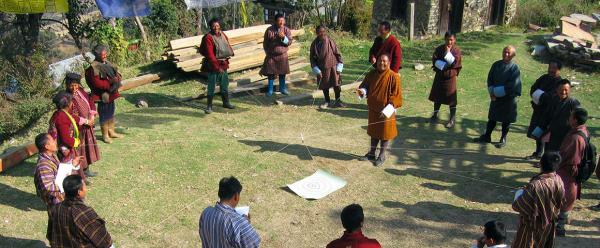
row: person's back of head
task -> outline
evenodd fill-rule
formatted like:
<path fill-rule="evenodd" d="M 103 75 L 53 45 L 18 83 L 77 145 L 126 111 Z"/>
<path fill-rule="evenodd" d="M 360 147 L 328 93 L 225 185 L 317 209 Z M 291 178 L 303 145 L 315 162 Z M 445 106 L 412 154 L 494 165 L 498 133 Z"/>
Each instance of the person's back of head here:
<path fill-rule="evenodd" d="M 548 173 L 555 172 L 558 168 L 561 162 L 561 157 L 559 153 L 555 151 L 550 151 L 544 153 L 540 161 L 541 172 L 544 173 Z"/>
<path fill-rule="evenodd" d="M 83 198 L 85 193 L 84 184 L 81 176 L 77 175 L 70 175 L 65 178 L 63 182 L 63 186 L 65 194 L 65 198 L 68 199 L 72 200 L 78 198 Z"/>
<path fill-rule="evenodd" d="M 219 188 L 218 195 L 221 201 L 226 201 L 230 200 L 234 198 L 240 194 L 242 190 L 242 186 L 240 182 L 235 177 L 231 176 L 232 177 L 225 177 L 220 180 L 219 184 Z"/>
<path fill-rule="evenodd" d="M 352 204 L 347 206 L 342 210 L 341 214 L 341 218 L 342 224 L 346 231 L 351 232 L 353 232 L 361 229 L 363 224 L 364 218 L 363 208 L 358 204 Z"/>
<path fill-rule="evenodd" d="M 574 120 L 577 125 L 583 125 L 587 122 L 588 116 L 588 111 L 583 108 L 577 108 L 572 111 L 572 116 Z"/>
<path fill-rule="evenodd" d="M 487 247 L 495 245 L 504 244 L 506 241 L 506 237 L 507 237 L 504 223 L 501 222 L 496 220 L 493 220 L 486 223 L 485 222 L 484 229 L 484 235 L 486 238 L 486 243 Z"/>

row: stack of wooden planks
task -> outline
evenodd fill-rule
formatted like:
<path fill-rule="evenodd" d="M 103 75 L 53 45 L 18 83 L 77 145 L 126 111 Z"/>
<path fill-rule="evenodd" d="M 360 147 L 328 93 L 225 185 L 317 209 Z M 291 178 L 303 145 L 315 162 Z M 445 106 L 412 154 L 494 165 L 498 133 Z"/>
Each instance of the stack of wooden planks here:
<path fill-rule="evenodd" d="M 262 45 L 263 38 L 265 30 L 271 25 L 261 25 L 244 28 L 224 31 L 227 36 L 234 51 L 235 56 L 230 59 L 230 65 L 229 72 L 236 72 L 260 66 L 263 63 L 265 56 Z M 200 45 L 203 35 L 169 41 L 167 50 L 163 55 L 164 60 L 172 61 L 179 68 L 185 72 L 200 71 L 203 56 L 199 54 L 197 49 Z M 299 43 L 292 43 L 287 54 L 292 58 L 298 56 L 300 51 L 300 47 Z M 301 28 L 300 30 L 292 30 L 292 36 L 297 37 L 305 33 Z"/>

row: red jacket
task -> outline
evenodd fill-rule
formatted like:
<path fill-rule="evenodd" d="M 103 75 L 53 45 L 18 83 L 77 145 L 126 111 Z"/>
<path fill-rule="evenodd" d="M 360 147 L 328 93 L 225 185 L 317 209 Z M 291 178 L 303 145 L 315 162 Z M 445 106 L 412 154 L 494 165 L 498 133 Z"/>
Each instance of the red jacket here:
<path fill-rule="evenodd" d="M 214 42 L 212 36 L 208 34 L 204 35 L 199 49 L 200 54 L 204 56 L 204 57 L 201 69 L 202 72 L 211 72 L 226 71 L 229 67 L 229 59 L 223 60 L 217 60 L 215 53 L 215 49 Z M 228 37 L 222 31 L 219 35 L 223 35 L 229 44 Z"/>
<path fill-rule="evenodd" d="M 108 79 L 101 79 L 99 76 L 95 75 L 92 65 L 85 70 L 85 78 L 87 84 L 91 90 L 91 100 L 94 102 L 101 100 L 101 95 L 106 92 L 110 89 L 110 83 Z M 120 96 L 120 95 L 117 89 L 114 93 L 110 94 L 109 102 L 112 102 Z"/>
<path fill-rule="evenodd" d="M 377 59 L 380 55 L 386 53 L 391 56 L 390 59 L 390 69 L 397 73 L 401 69 L 402 59 L 402 49 L 399 41 L 391 34 L 385 41 L 380 37 L 376 38 L 370 50 L 369 55 L 369 61 L 373 58 Z"/>
<path fill-rule="evenodd" d="M 364 236 L 361 230 L 350 233 L 346 231 L 342 237 L 329 243 L 325 248 L 349 248 L 347 247 L 356 248 L 381 248 L 381 246 L 376 239 L 370 239 Z"/>
<path fill-rule="evenodd" d="M 69 149 L 72 149 L 75 145 L 75 130 L 76 126 L 73 126 L 71 121 L 65 112 L 61 110 L 56 110 L 52 116 L 50 121 L 51 130 L 53 126 L 56 128 L 56 134 L 53 134 L 52 129 L 50 132 L 54 137 L 56 139 L 59 146 L 64 146 Z M 79 118 L 77 116 L 73 115 L 71 111 L 71 115 L 76 123 Z"/>

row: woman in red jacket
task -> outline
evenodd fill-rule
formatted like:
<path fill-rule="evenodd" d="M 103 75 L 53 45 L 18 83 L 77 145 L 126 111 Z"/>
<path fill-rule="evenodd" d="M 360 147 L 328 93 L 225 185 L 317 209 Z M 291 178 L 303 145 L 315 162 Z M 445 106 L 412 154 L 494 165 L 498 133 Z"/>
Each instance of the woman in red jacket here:
<path fill-rule="evenodd" d="M 70 163 L 75 157 L 79 156 L 78 151 L 80 144 L 80 135 L 77 121 L 79 117 L 73 114 L 73 102 L 72 95 L 66 92 L 59 92 L 53 99 L 56 109 L 51 118 L 50 117 L 49 129 L 48 133 L 57 141 L 58 147 L 58 156 L 61 163 Z M 84 179 L 85 177 L 84 169 L 87 168 L 83 165 L 79 165 L 79 173 Z"/>
<path fill-rule="evenodd" d="M 113 64 L 107 61 L 108 49 L 103 45 L 97 45 L 93 50 L 95 59 L 85 71 L 85 75 L 86 81 L 91 90 L 91 100 L 98 103 L 98 109 L 103 141 L 106 143 L 112 143 L 112 138 L 120 138 L 123 136 L 115 132 L 115 100 L 120 97 L 119 91 L 118 90 L 121 85 L 121 75 Z"/>
<path fill-rule="evenodd" d="M 97 173 L 93 173 L 89 170 L 90 165 L 100 159 L 100 153 L 94 133 L 94 126 L 97 113 L 95 105 L 88 94 L 81 85 L 81 75 L 74 73 L 67 73 L 65 80 L 67 92 L 71 94 L 73 98 L 73 107 L 72 111 L 74 115 L 78 116 L 77 122 L 80 135 L 79 155 L 83 157 L 80 161 L 80 163 L 88 168 L 86 171 L 86 176 L 93 176 Z"/>

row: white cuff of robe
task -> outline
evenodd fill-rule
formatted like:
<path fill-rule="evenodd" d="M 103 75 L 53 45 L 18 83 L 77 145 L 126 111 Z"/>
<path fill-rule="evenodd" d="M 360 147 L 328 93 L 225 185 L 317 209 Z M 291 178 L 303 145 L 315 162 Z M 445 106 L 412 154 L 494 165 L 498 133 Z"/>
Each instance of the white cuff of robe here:
<path fill-rule="evenodd" d="M 444 58 L 444 59 L 449 65 L 453 63 L 454 63 L 455 59 L 455 58 L 451 52 L 447 52 L 447 53 Z"/>
<path fill-rule="evenodd" d="M 312 68 L 312 72 L 317 75 L 321 74 L 321 70 L 316 66 Z"/>
<path fill-rule="evenodd" d="M 336 71 L 341 73 L 342 72 L 344 67 L 343 63 L 338 63 L 336 66 Z"/>
<path fill-rule="evenodd" d="M 497 86 L 499 87 L 494 87 L 493 91 L 494 96 L 498 97 L 502 97 L 506 96 L 505 87 L 503 86 Z"/>
<path fill-rule="evenodd" d="M 539 138 L 543 135 L 543 129 L 539 128 L 541 127 L 536 127 L 532 132 L 532 134 L 531 132 L 532 136 Z"/>
<path fill-rule="evenodd" d="M 287 36 L 286 35 L 282 41 L 283 43 L 287 45 L 289 42 L 289 40 Z"/>
<path fill-rule="evenodd" d="M 447 62 L 442 60 L 436 60 L 436 63 L 435 61 L 434 66 L 440 70 L 444 70 L 445 66 L 446 66 Z"/>
<path fill-rule="evenodd" d="M 532 100 L 536 105 L 539 105 L 541 96 L 544 94 L 544 91 L 543 91 L 539 89 L 535 90 L 537 91 L 534 91 L 532 95 L 531 94 Z"/>
<path fill-rule="evenodd" d="M 359 96 L 359 99 L 363 99 L 365 98 L 367 94 L 367 90 L 364 88 L 359 88 L 358 90 L 362 92 L 363 94 L 363 96 Z"/>

